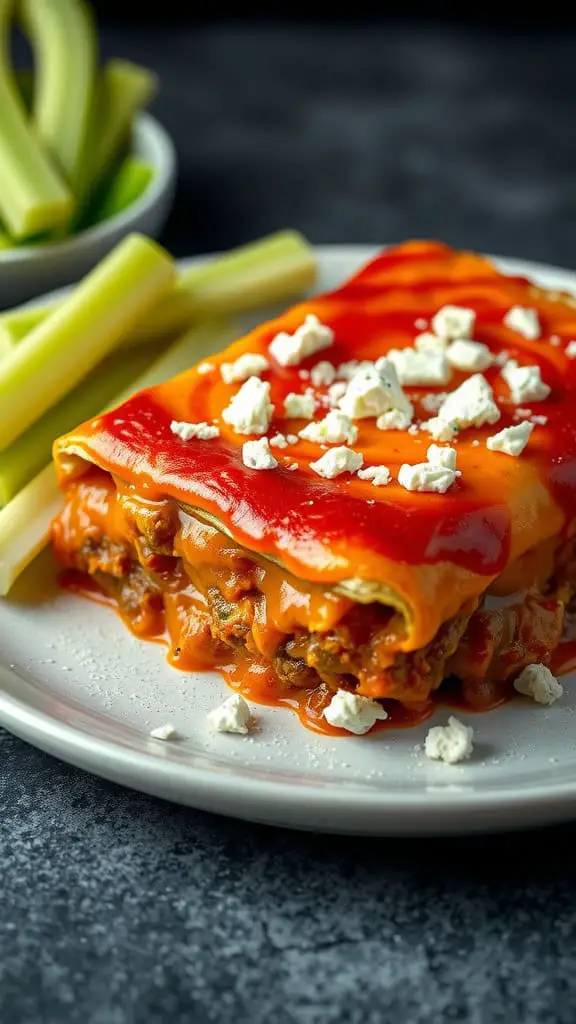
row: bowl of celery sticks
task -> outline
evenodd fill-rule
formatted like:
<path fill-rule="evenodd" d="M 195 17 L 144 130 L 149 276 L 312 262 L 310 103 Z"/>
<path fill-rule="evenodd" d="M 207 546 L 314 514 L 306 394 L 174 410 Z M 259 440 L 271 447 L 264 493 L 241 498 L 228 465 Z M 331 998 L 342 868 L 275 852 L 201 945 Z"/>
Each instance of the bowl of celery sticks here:
<path fill-rule="evenodd" d="M 118 58 L 100 63 L 97 30 L 88 0 L 0 0 L 0 309 L 74 281 L 90 270 L 129 232 L 138 231 L 156 238 L 168 215 L 174 192 L 176 165 L 174 146 L 162 126 L 144 111 L 158 89 L 157 77 L 151 70 Z M 31 47 L 32 67 L 16 70 L 10 59 L 12 32 L 23 33 Z"/>

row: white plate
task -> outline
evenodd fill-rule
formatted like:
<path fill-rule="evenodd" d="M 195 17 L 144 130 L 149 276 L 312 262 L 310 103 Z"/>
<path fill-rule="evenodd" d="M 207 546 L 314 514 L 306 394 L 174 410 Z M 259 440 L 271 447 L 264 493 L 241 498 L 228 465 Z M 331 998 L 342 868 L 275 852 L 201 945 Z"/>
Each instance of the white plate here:
<path fill-rule="evenodd" d="M 475 725 L 477 741 L 472 761 L 452 768 L 426 760 L 419 748 L 429 724 L 417 729 L 378 733 L 374 737 L 333 739 L 309 733 L 289 710 L 257 707 L 259 731 L 250 737 L 214 735 L 206 728 L 205 714 L 229 693 L 217 674 L 183 674 L 167 666 L 161 646 L 135 640 L 109 610 L 57 590 L 48 552 L 29 569 L 9 601 L 0 602 L 0 723 L 14 733 L 54 755 L 113 781 L 188 805 L 257 821 L 300 828 L 374 835 L 431 835 L 505 829 L 555 822 L 576 817 L 576 678 L 565 677 L 566 696 L 550 709 L 519 701 L 487 714 L 459 716 Z M 374 247 L 319 247 L 322 288 L 334 286 L 372 254 Z M 576 291 L 576 275 L 553 268 L 509 260 L 500 261 L 505 270 L 528 275 L 548 286 Z M 177 743 L 163 743 L 148 736 L 152 727 L 172 721 L 185 738 Z M 445 721 L 446 712 L 439 711 L 435 721 Z"/>

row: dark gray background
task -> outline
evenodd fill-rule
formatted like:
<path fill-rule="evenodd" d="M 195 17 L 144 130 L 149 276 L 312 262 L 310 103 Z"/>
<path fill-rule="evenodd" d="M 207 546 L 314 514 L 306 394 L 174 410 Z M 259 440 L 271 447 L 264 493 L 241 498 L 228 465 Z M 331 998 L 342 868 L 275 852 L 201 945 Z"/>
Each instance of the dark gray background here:
<path fill-rule="evenodd" d="M 0 1021 L 69 1024 L 411 1024 L 458 1021 L 474 1024 L 573 1024 L 576 1019 L 576 832 L 570 827 L 520 836 L 467 840 L 401 842 L 322 838 L 257 827 L 180 809 L 99 781 L 49 758 L 0 731 Z M 573 266 L 576 232 L 575 41 L 567 31 L 520 34 L 495 27 L 462 29 L 424 25 L 264 25 L 238 24 L 104 29 L 105 51 L 149 63 L 161 73 L 164 89 L 154 108 L 177 142 L 181 173 L 177 204 L 164 239 L 177 255 L 230 246 L 283 226 L 299 227 L 315 242 L 396 241 L 408 236 L 440 237 L 454 244 Z"/>

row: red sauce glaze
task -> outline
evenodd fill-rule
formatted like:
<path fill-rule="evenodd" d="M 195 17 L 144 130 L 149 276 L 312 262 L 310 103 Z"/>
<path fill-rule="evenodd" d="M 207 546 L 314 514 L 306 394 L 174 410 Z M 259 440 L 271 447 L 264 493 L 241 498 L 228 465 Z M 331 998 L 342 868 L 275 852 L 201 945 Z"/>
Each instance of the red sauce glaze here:
<path fill-rule="evenodd" d="M 480 575 L 498 575 L 513 555 L 519 524 L 511 508 L 511 484 L 523 503 L 539 479 L 572 524 L 576 506 L 576 361 L 565 358 L 562 347 L 576 335 L 576 310 L 563 302 L 552 301 L 522 278 L 504 277 L 486 259 L 433 242 L 396 246 L 373 261 L 339 289 L 304 303 L 250 333 L 213 361 L 216 365 L 246 352 L 267 352 L 269 343 L 280 330 L 293 330 L 313 311 L 336 332 L 334 345 L 293 368 L 274 364 L 264 378 L 270 380 L 276 413 L 269 432 L 292 432 L 302 425 L 282 418 L 282 400 L 289 391 L 302 392 L 309 383 L 298 376 L 323 358 L 335 364 L 352 359 L 375 359 L 389 349 L 413 344 L 417 319 L 429 320 L 444 303 L 463 305 L 476 310 L 475 339 L 486 343 L 495 353 L 505 350 L 522 364 L 537 364 L 553 389 L 549 400 L 532 404 L 534 412 L 548 417 L 548 424 L 537 427 L 521 461 L 485 451 L 485 436 L 513 423 L 514 408 L 497 366 L 487 372 L 503 414 L 497 426 L 463 432 L 457 443 L 463 475 L 447 495 L 414 494 L 394 484 L 378 489 L 347 474 L 329 482 L 320 478 L 307 466 L 321 451 L 306 441 L 278 454 L 282 467 L 273 472 L 250 471 L 242 463 L 241 446 L 247 437 L 235 434 L 219 417 L 239 385 L 224 385 L 217 370 L 201 376 L 194 370 L 129 400 L 121 407 L 85 425 L 69 437 L 79 437 L 88 457 L 141 489 L 170 496 L 217 514 L 239 541 L 265 554 L 275 553 L 298 562 L 302 577 L 344 578 L 351 572 L 345 551 L 368 553 L 378 576 L 378 557 L 420 565 L 445 560 Z M 402 461 L 423 461 L 430 436 L 378 431 L 373 421 L 360 421 L 360 436 L 354 447 L 364 452 L 366 464 L 384 462 L 395 471 Z M 506 312 L 514 304 L 539 307 L 543 339 L 530 342 L 502 324 Z M 171 419 L 220 421 L 221 437 L 214 441 L 182 440 L 170 432 Z M 443 388 L 406 388 L 422 419 L 430 416 L 418 406 L 422 397 Z M 450 391 L 469 375 L 456 371 L 449 387 Z M 558 349 L 548 342 L 554 334 L 562 339 Z M 286 471 L 295 458 L 300 471 Z M 67 437 L 55 449 L 66 450 Z"/>

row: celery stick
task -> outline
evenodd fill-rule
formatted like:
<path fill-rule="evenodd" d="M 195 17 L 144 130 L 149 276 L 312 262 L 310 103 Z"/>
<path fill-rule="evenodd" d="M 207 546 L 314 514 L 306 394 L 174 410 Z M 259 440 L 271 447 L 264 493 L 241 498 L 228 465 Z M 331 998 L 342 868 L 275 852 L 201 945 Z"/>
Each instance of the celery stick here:
<path fill-rule="evenodd" d="M 30 331 L 45 319 L 58 306 L 54 303 L 27 307 L 18 307 L 5 313 L 0 313 L 0 356 L 5 354 L 27 335 Z"/>
<path fill-rule="evenodd" d="M 144 194 L 153 176 L 153 168 L 139 157 L 129 155 L 123 162 L 106 189 L 100 201 L 91 212 L 87 226 L 99 223 L 117 215 L 123 211 Z"/>
<path fill-rule="evenodd" d="M 95 415 L 110 401 L 144 371 L 154 358 L 154 351 L 142 348 L 122 356 L 116 355 L 107 358 L 84 380 L 49 410 L 3 452 L 0 452 L 0 508 L 9 502 L 50 459 L 54 440 L 62 434 L 69 431 L 78 423 Z"/>
<path fill-rule="evenodd" d="M 0 595 L 5 596 L 17 578 L 48 542 L 50 525 L 62 506 L 62 496 L 58 486 L 54 464 L 50 463 L 7 505 L 0 512 Z M 111 407 L 119 404 L 132 394 L 146 387 L 151 387 L 183 371 L 195 362 L 225 347 L 234 335 L 233 329 L 225 324 L 207 324 L 178 340 L 136 381 L 110 403 Z"/>
<path fill-rule="evenodd" d="M 62 506 L 62 496 L 58 488 L 54 463 L 49 463 L 0 513 L 0 595 L 5 596 L 19 575 L 44 547 L 48 541 L 50 525 Z"/>
<path fill-rule="evenodd" d="M 230 315 L 276 302 L 289 300 L 314 283 L 317 269 L 314 251 L 304 238 L 295 231 L 285 230 L 230 251 L 200 266 L 194 266 L 182 273 L 175 287 L 164 295 L 146 317 L 120 343 L 122 347 L 148 344 L 158 338 L 170 337 L 186 329 L 195 318 L 206 315 Z M 5 338 L 7 347 L 18 342 L 35 322 L 36 311 L 22 306 L 0 314 L 0 346 Z M 63 300 L 43 307 L 38 319 L 43 318 Z"/>
<path fill-rule="evenodd" d="M 81 0 L 20 0 L 19 9 L 25 31 L 29 37 L 35 57 L 36 78 L 32 110 L 32 122 L 39 137 L 43 141 L 74 192 L 78 189 L 80 174 L 85 157 L 95 93 L 97 58 L 97 38 L 91 9 Z"/>
<path fill-rule="evenodd" d="M 5 448 L 90 371 L 146 313 L 175 280 L 174 264 L 166 252 L 145 237 L 132 235 L 122 241 L 74 290 L 69 297 L 4 358 L 0 374 L 0 450 Z"/>
<path fill-rule="evenodd" d="M 10 23 L 13 10 L 13 0 L 0 0 L 0 213 L 11 235 L 17 239 L 61 225 L 70 218 L 72 207 L 72 195 L 34 136 L 27 122 L 26 112 L 9 65 L 8 42 Z"/>
<path fill-rule="evenodd" d="M 115 59 L 108 62 L 102 73 L 98 96 L 94 137 L 94 148 L 90 158 L 91 168 L 90 178 L 92 187 L 103 178 L 122 147 L 128 140 L 134 116 L 141 109 L 146 106 L 157 91 L 158 83 L 157 77 L 152 71 L 127 61 Z"/>
<path fill-rule="evenodd" d="M 233 315 L 276 302 L 289 300 L 314 283 L 317 270 L 314 250 L 300 234 L 294 231 L 285 230 L 230 251 L 201 266 L 194 266 L 182 273 L 176 287 L 164 296 L 146 319 L 142 321 L 125 341 L 125 345 L 150 343 L 156 337 L 173 335 L 185 329 L 197 317 L 209 315 Z"/>

